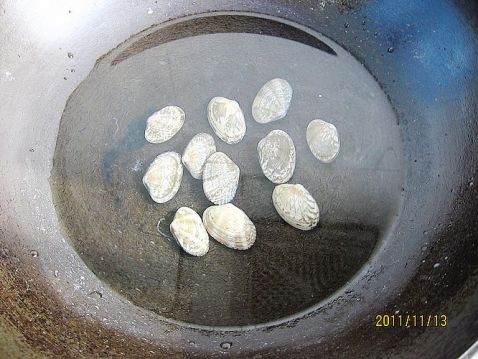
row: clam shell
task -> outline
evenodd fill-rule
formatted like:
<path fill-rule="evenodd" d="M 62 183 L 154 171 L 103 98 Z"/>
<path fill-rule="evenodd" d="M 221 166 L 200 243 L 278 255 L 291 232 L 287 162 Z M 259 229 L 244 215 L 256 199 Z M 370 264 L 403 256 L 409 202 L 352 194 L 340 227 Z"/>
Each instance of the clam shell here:
<path fill-rule="evenodd" d="M 252 113 L 256 122 L 263 124 L 278 120 L 284 118 L 286 115 L 290 106 L 293 92 L 291 85 L 285 80 L 277 78 L 268 82 L 260 89 L 255 98 L 252 107 Z"/>
<path fill-rule="evenodd" d="M 287 182 L 292 176 L 294 172 L 296 163 L 296 153 L 294 144 L 290 136 L 285 132 L 281 130 L 273 130 L 259 142 L 257 147 L 260 165 L 265 176 L 273 183 L 279 184 Z"/>
<path fill-rule="evenodd" d="M 218 137 L 223 141 L 229 144 L 235 144 L 241 141 L 246 132 L 246 125 L 243 113 L 238 103 L 235 101 L 222 97 L 215 97 L 208 103 L 208 119 L 211 126 Z"/>
<path fill-rule="evenodd" d="M 148 142 L 156 144 L 165 142 L 172 138 L 183 126 L 185 119 L 185 114 L 183 110 L 176 106 L 167 106 L 151 115 L 147 120 L 147 124 L 145 132 L 145 137 Z"/>
<path fill-rule="evenodd" d="M 203 221 L 207 231 L 213 238 L 222 244 L 232 249 L 243 250 L 249 249 L 254 243 L 256 238 L 256 229 L 253 223 L 243 211 L 232 204 L 226 204 L 224 205 L 208 207 L 203 214 Z"/>
<path fill-rule="evenodd" d="M 310 230 L 318 224 L 319 218 L 319 209 L 317 203 L 308 191 L 301 184 L 283 184 L 275 187 L 272 196 L 273 203 L 279 215 L 288 223 L 294 227 L 303 230 Z"/>
<path fill-rule="evenodd" d="M 209 237 L 201 218 L 195 211 L 187 207 L 180 207 L 176 213 L 174 219 L 170 225 L 171 232 L 178 243 L 186 252 L 194 256 L 203 256 L 209 251 Z"/>
<path fill-rule="evenodd" d="M 234 198 L 238 185 L 240 174 L 240 169 L 227 155 L 221 152 L 214 152 L 207 160 L 204 166 L 203 175 L 203 187 L 206 197 L 215 204 L 220 205 L 226 204 Z"/>
<path fill-rule="evenodd" d="M 149 167 L 143 178 L 143 183 L 154 201 L 158 203 L 164 203 L 172 199 L 179 189 L 181 183 L 183 172 L 183 168 L 181 162 L 181 158 L 179 154 L 175 152 L 166 152 L 156 157 Z"/>
<path fill-rule="evenodd" d="M 322 162 L 329 163 L 333 161 L 338 155 L 340 148 L 340 141 L 337 129 L 334 125 L 325 121 L 317 119 L 310 122 L 307 128 L 306 135 L 306 139 L 310 149 L 314 156 Z"/>
<path fill-rule="evenodd" d="M 196 179 L 201 179 L 205 163 L 208 157 L 215 152 L 216 152 L 216 148 L 214 138 L 210 135 L 206 133 L 199 133 L 192 138 L 188 144 L 184 152 L 182 157 L 182 161 L 185 166 L 189 171 L 192 176 Z"/>

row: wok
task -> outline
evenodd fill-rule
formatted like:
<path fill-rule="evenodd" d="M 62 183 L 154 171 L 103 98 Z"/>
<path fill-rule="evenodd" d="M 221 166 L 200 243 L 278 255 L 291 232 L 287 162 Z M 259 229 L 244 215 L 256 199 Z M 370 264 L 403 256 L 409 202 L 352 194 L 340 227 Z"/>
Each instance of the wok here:
<path fill-rule="evenodd" d="M 5 357 L 294 357 L 457 357 L 466 351 L 478 338 L 477 164 L 478 10 L 474 1 L 286 1 L 264 2 L 242 1 L 61 2 L 19 2 L 6 0 L 0 5 L 2 50 L 0 56 L 1 131 L 0 152 L 0 356 Z M 255 163 L 247 160 L 255 150 L 253 142 L 265 134 L 251 124 L 251 150 L 237 151 L 236 160 L 248 164 L 238 202 L 247 207 L 258 228 L 258 244 L 248 253 L 238 254 L 216 244 L 202 262 L 187 256 L 176 247 L 160 225 L 135 223 L 145 242 L 130 242 L 126 233 L 111 235 L 110 226 L 158 215 L 166 221 L 179 202 L 167 208 L 145 203 L 143 212 L 134 211 L 130 204 L 147 200 L 141 184 L 142 162 L 126 176 L 117 170 L 129 164 L 131 152 L 149 162 L 159 150 L 139 143 L 146 117 L 155 110 L 150 103 L 195 89 L 198 98 L 186 96 L 185 108 L 204 108 L 200 91 L 209 96 L 213 82 L 180 77 L 183 71 L 190 71 L 187 53 L 181 57 L 173 45 L 185 41 L 203 55 L 202 35 L 220 36 L 246 34 L 302 46 L 305 57 L 311 48 L 324 65 L 347 60 L 356 63 L 349 75 L 357 77 L 350 87 L 338 77 L 310 71 L 298 93 L 314 86 L 315 75 L 336 90 L 335 95 L 290 110 L 313 113 L 315 105 L 343 120 L 343 140 L 353 139 L 353 133 L 370 133 L 362 142 L 344 141 L 341 160 L 350 166 L 323 167 L 303 166 L 303 179 L 322 193 L 320 228 L 307 237 L 285 226 L 270 210 L 269 195 L 272 185 L 257 179 Z M 250 43 L 234 37 L 237 47 L 213 47 L 235 55 L 220 57 L 219 66 L 249 66 L 227 75 L 236 82 L 221 78 L 213 85 L 238 96 L 240 85 L 251 95 L 264 79 L 270 59 L 245 52 Z M 166 87 L 149 80 L 156 72 L 147 73 L 151 64 L 168 66 Z M 181 199 L 203 206 L 191 179 L 187 179 Z M 359 160 L 367 147 L 379 159 L 366 169 Z M 208 68 L 206 63 L 197 76 L 226 76 L 224 71 Z M 389 118 L 395 127 L 384 127 L 379 141 L 371 134 Z M 110 188 L 131 181 L 132 192 L 110 192 Z M 378 99 L 384 104 L 383 113 L 365 105 Z M 189 135 L 202 129 L 193 121 L 183 129 Z M 178 56 L 161 63 L 161 51 Z M 370 99 L 356 112 L 355 99 Z M 312 156 L 298 145 L 298 155 Z M 203 269 L 210 279 L 196 279 Z M 182 141 L 171 145 L 180 152 Z"/>

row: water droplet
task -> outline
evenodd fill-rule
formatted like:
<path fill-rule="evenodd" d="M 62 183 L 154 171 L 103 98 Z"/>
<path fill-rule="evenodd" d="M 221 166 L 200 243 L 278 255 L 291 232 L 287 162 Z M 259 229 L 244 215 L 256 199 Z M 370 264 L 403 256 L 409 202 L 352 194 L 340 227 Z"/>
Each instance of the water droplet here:
<path fill-rule="evenodd" d="M 73 58 L 74 56 L 74 54 L 70 52 L 67 53 L 68 58 Z"/>
<path fill-rule="evenodd" d="M 9 252 L 8 249 L 4 248 L 0 248 L 0 258 L 5 258 L 7 257 Z"/>
<path fill-rule="evenodd" d="M 87 295 L 89 296 L 97 299 L 101 299 L 103 297 L 103 293 L 97 290 L 95 290 L 91 292 Z"/>
<path fill-rule="evenodd" d="M 37 250 L 31 250 L 30 253 L 31 256 L 35 258 L 39 256 L 39 254 Z"/>
<path fill-rule="evenodd" d="M 395 49 L 393 48 L 395 47 L 390 47 L 387 49 L 388 53 L 393 53 Z"/>
<path fill-rule="evenodd" d="M 438 268 L 440 265 L 440 263 L 435 263 L 433 266 L 433 268 Z"/>
<path fill-rule="evenodd" d="M 231 348 L 232 347 L 232 343 L 230 342 L 222 342 L 220 345 L 220 346 L 222 349 L 227 350 Z"/>
<path fill-rule="evenodd" d="M 350 24 L 349 26 L 349 23 L 344 23 L 344 27 L 347 28 L 349 28 Z"/>
<path fill-rule="evenodd" d="M 59 270 L 55 270 L 54 272 L 54 276 L 57 277 L 58 277 L 59 272 L 57 271 Z"/>

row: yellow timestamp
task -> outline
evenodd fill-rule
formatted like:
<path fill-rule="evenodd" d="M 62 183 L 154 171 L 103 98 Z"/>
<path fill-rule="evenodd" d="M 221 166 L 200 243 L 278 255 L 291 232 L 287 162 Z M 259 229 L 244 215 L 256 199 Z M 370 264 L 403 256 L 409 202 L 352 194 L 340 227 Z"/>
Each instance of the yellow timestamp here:
<path fill-rule="evenodd" d="M 375 318 L 375 327 L 386 327 L 390 328 L 395 327 L 442 327 L 442 328 L 447 326 L 447 316 L 444 314 L 378 314 Z"/>

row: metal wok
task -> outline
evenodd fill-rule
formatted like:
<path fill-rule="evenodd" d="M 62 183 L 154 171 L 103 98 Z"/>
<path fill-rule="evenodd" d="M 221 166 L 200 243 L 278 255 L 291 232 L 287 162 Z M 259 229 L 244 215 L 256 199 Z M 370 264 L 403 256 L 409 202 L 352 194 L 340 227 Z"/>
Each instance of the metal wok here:
<path fill-rule="evenodd" d="M 71 1 L 58 4 L 48 0 L 36 3 L 4 0 L 0 5 L 0 120 L 0 357 L 249 357 L 253 358 L 368 357 L 455 357 L 466 351 L 477 339 L 478 327 L 478 215 L 477 166 L 478 106 L 478 8 L 474 1 L 360 1 L 215 1 L 187 2 Z M 291 39 L 329 54 L 347 51 L 371 74 L 385 95 L 397 119 L 401 142 L 403 163 L 403 182 L 398 209 L 368 256 L 348 279 L 325 297 L 295 306 L 294 292 L 278 299 L 294 303 L 276 315 L 263 309 L 242 322 L 237 313 L 221 321 L 187 319 L 188 310 L 177 311 L 177 317 L 164 315 L 108 284 L 108 276 L 88 261 L 93 257 L 73 241 L 61 223 L 51 187 L 55 177 L 53 160 L 63 126 L 59 123 L 81 88 L 106 58 L 112 68 L 143 52 L 176 40 L 207 33 L 247 33 Z M 446 325 L 408 324 L 377 327 L 377 315 L 446 315 Z M 319 43 L 309 35 L 309 31 L 325 36 Z M 257 258 L 267 260 L 267 252 L 257 252 Z M 110 268 L 121 259 L 110 262 Z"/>

